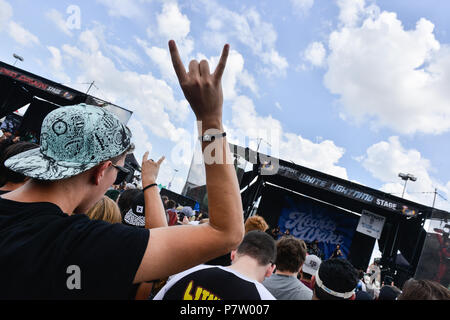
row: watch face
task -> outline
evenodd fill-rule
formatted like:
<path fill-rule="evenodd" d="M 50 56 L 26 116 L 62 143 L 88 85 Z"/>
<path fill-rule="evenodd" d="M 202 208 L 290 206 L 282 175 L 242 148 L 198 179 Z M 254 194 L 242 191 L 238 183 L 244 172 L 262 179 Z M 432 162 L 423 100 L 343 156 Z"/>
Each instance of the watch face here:
<path fill-rule="evenodd" d="M 209 135 L 204 135 L 204 141 L 211 141 L 211 136 Z"/>

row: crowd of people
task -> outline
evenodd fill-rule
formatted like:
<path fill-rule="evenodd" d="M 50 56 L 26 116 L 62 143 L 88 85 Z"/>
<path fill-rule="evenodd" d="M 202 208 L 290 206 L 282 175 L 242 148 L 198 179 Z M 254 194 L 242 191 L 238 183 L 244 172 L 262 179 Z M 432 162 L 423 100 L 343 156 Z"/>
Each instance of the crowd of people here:
<path fill-rule="evenodd" d="M 124 182 L 128 172 L 124 165 L 126 155 L 134 150 L 130 131 L 113 115 L 104 109 L 83 104 L 54 110 L 43 120 L 40 144 L 13 139 L 4 135 L 0 140 L 0 299 L 123 299 L 148 300 L 450 300 L 450 290 L 431 280 L 409 279 L 401 289 L 390 283 L 375 291 L 370 271 L 358 270 L 336 250 L 332 257 L 325 260 L 316 242 L 309 243 L 269 226 L 263 217 L 255 215 L 244 220 L 239 187 L 233 164 L 228 162 L 229 152 L 222 124 L 222 110 L 223 98 L 221 80 L 230 48 L 225 45 L 217 69 L 211 74 L 207 61 L 191 61 L 188 72 L 182 63 L 175 43 L 170 41 L 169 46 L 173 64 L 182 89 L 197 119 L 202 122 L 200 136 L 205 157 L 209 148 L 222 155 L 222 163 L 205 161 L 206 182 L 208 193 L 208 212 L 196 211 L 160 194 L 157 182 L 160 167 L 165 157 L 155 161 L 145 152 L 142 161 L 142 187 Z"/>

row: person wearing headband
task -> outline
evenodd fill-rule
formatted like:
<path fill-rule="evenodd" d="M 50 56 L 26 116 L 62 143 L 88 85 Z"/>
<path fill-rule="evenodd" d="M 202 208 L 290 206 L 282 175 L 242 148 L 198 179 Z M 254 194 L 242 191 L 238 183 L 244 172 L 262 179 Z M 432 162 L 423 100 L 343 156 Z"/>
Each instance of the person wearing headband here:
<path fill-rule="evenodd" d="M 358 281 L 358 275 L 357 271 L 350 262 L 344 259 L 335 258 L 324 261 L 321 263 L 318 271 L 312 280 L 313 284 L 313 296 L 312 300 L 355 300 L 355 291 Z"/>

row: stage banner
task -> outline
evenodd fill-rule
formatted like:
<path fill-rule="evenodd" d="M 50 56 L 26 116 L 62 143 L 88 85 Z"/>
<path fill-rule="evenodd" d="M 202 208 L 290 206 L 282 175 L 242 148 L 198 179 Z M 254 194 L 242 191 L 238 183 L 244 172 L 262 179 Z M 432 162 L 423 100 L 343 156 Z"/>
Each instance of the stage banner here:
<path fill-rule="evenodd" d="M 329 259 L 339 243 L 343 258 L 348 258 L 349 251 L 357 225 L 359 220 L 357 216 L 333 207 L 322 205 L 306 198 L 294 198 L 290 196 L 285 196 L 284 201 L 284 206 L 279 217 L 278 224 L 282 233 L 289 229 L 289 233 L 295 237 L 303 240 L 308 243 L 317 240 L 324 259 Z"/>
<path fill-rule="evenodd" d="M 57 84 L 53 82 L 47 81 L 44 79 L 36 76 L 36 77 L 31 76 L 31 74 L 25 74 L 25 72 L 19 72 L 17 68 L 12 67 L 0 62 L 0 75 L 7 77 L 40 90 L 42 90 L 50 94 L 55 95 L 70 101 L 74 100 L 76 96 L 75 92 L 68 91 L 65 87 L 61 87 Z"/>
<path fill-rule="evenodd" d="M 357 231 L 364 234 L 376 239 L 380 239 L 381 235 L 384 225 L 386 219 L 382 216 L 375 214 L 365 210 L 363 211 L 358 224 Z"/>

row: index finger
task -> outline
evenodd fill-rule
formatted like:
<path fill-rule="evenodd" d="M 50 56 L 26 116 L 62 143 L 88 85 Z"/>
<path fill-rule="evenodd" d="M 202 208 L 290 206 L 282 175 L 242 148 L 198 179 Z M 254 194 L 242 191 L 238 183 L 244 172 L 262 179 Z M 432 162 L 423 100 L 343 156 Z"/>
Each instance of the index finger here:
<path fill-rule="evenodd" d="M 223 49 L 221 57 L 214 73 L 216 80 L 220 80 L 222 77 L 225 68 L 229 53 L 229 47 L 231 47 L 227 44 L 226 44 Z"/>
<path fill-rule="evenodd" d="M 143 162 L 147 161 L 148 159 L 149 152 L 147 152 L 149 151 L 145 152 L 143 158 Z"/>
<path fill-rule="evenodd" d="M 186 71 L 184 66 L 182 62 L 176 45 L 174 40 L 170 40 L 169 42 L 169 46 L 171 57 L 172 63 L 175 71 L 180 82 L 184 81 L 186 77 Z"/>

